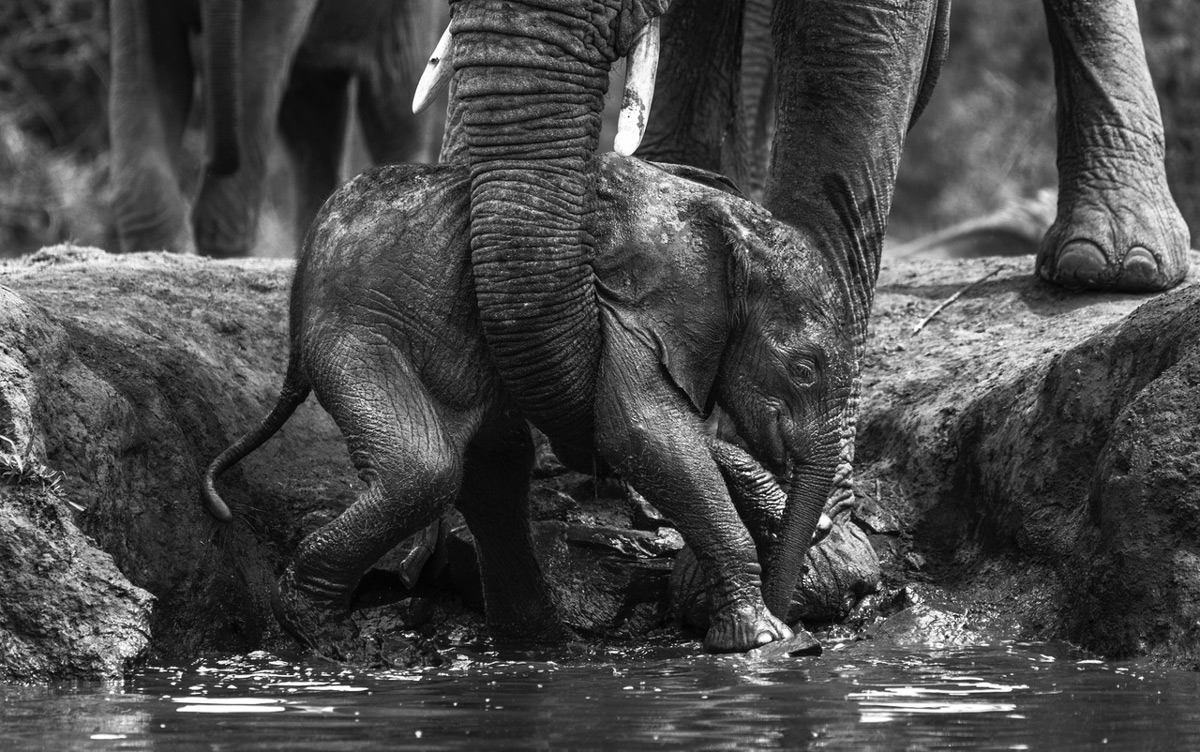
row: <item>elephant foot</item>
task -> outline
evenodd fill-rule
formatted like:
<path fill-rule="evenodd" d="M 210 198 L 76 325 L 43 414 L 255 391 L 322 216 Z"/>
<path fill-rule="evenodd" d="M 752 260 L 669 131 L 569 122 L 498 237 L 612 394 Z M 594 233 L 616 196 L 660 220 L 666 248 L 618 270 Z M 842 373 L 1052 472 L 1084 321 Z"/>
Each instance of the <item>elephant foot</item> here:
<path fill-rule="evenodd" d="M 794 632 L 785 624 L 771 613 L 760 600 L 758 603 L 738 602 L 712 615 L 709 628 L 704 641 L 705 651 L 716 653 L 745 652 L 777 641 L 790 640 Z"/>
<path fill-rule="evenodd" d="M 1126 292 L 1155 292 L 1170 289 L 1183 280 L 1188 268 L 1189 232 L 1162 176 L 1156 177 L 1145 167 L 1121 174 L 1119 180 L 1108 179 L 1104 188 L 1085 187 L 1068 193 L 1066 186 L 1059 204 L 1058 217 L 1043 239 L 1036 261 L 1036 272 L 1043 279 L 1070 289 L 1103 290 Z"/>
<path fill-rule="evenodd" d="M 195 252 L 195 245 L 187 216 L 187 203 L 177 186 L 177 179 L 169 168 L 150 156 L 132 166 L 114 165 L 113 182 L 116 188 L 112 205 L 121 252 L 163 251 L 188 254 Z"/>
<path fill-rule="evenodd" d="M 488 598 L 486 608 L 488 629 L 496 643 L 511 647 L 540 645 L 547 646 L 563 645 L 578 640 L 578 636 L 562 621 L 557 607 L 546 591 L 542 590 L 540 596 L 534 596 L 530 593 L 514 594 L 504 598 L 494 597 Z"/>
<path fill-rule="evenodd" d="M 192 221 L 197 253 L 215 258 L 229 258 L 249 256 L 254 246 L 259 219 L 261 198 L 247 194 L 240 187 L 233 184 L 234 178 L 210 178 L 205 181 L 193 210 Z"/>
<path fill-rule="evenodd" d="M 212 223 L 197 221 L 194 229 L 196 250 L 198 254 L 218 259 L 240 258 L 250 256 L 253 248 L 254 232 L 248 233 L 224 232 Z"/>
<path fill-rule="evenodd" d="M 278 582 L 272 598 L 272 609 L 277 620 L 284 630 L 304 646 L 319 656 L 337 661 L 350 660 L 358 651 L 354 647 L 359 635 L 350 620 L 349 599 L 331 598 L 309 592 L 297 582 L 293 570 L 290 566 Z"/>
<path fill-rule="evenodd" d="M 153 228 L 133 230 L 123 226 L 118 229 L 120 252 L 159 251 L 183 254 L 192 254 L 196 252 L 192 237 L 186 226 L 171 225 L 166 228 Z"/>

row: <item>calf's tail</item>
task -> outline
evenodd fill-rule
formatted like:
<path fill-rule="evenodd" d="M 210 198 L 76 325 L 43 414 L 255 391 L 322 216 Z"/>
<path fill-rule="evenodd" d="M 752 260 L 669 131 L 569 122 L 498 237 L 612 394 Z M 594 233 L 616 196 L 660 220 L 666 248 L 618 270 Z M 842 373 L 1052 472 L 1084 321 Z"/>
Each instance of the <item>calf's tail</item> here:
<path fill-rule="evenodd" d="M 201 484 L 201 501 L 206 512 L 221 522 L 228 522 L 233 518 L 230 510 L 215 488 L 215 479 L 230 467 L 260 446 L 277 432 L 291 416 L 297 407 L 305 401 L 311 388 L 298 363 L 293 358 L 289 364 L 282 389 L 273 408 L 256 426 L 238 439 L 208 465 Z"/>

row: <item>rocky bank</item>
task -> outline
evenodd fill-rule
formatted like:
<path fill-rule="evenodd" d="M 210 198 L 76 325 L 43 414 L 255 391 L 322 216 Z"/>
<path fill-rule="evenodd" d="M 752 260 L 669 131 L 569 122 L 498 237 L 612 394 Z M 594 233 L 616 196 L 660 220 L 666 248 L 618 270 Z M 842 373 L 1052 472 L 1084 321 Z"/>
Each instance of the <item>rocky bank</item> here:
<path fill-rule="evenodd" d="M 1031 279 L 1031 257 L 946 260 L 884 259 L 859 426 L 859 511 L 810 556 L 811 572 L 794 606 L 808 623 L 849 620 L 855 636 L 903 642 L 1031 637 L 1068 639 L 1110 656 L 1146 655 L 1187 666 L 1200 662 L 1200 401 L 1200 288 L 1186 287 L 1158 297 L 1066 293 Z M 0 266 L 0 582 L 0 678 L 16 680 L 118 675 L 140 660 L 186 660 L 206 653 L 291 648 L 269 614 L 270 585 L 298 540 L 349 504 L 359 486 L 340 435 L 314 399 L 302 407 L 278 435 L 220 480 L 236 521 L 224 527 L 201 513 L 196 488 L 203 466 L 273 404 L 285 365 L 290 262 L 266 260 L 227 262 L 154 254 L 112 256 L 93 249 L 58 247 Z M 543 455 L 534 492 L 536 538 L 568 621 L 584 635 L 679 634 L 679 622 L 693 621 L 695 594 L 670 579 L 683 542 L 667 521 L 618 482 L 567 473 Z M 383 560 L 361 592 L 359 616 L 367 652 L 389 662 L 427 660 L 441 640 L 478 632 L 478 588 L 468 530 L 451 518 Z M 945 298 L 986 276 L 916 332 L 912 330 Z"/>

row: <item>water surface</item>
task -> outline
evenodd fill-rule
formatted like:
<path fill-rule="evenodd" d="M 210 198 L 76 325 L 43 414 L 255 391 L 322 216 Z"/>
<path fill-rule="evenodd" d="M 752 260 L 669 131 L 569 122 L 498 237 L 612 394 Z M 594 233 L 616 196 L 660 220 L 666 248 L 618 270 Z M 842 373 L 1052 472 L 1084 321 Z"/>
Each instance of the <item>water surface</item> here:
<path fill-rule="evenodd" d="M 1200 674 L 1091 660 L 1059 644 L 1013 644 L 946 648 L 901 648 L 866 642 L 827 645 L 821 657 L 757 660 L 743 656 L 707 656 L 666 649 L 633 657 L 617 651 L 554 661 L 451 650 L 449 665 L 425 670 L 369 672 L 291 663 L 261 653 L 183 667 L 147 668 L 123 684 L 33 688 L 0 685 L 0 750 L 172 750 L 611 749 L 1049 749 L 1200 749 Z"/>

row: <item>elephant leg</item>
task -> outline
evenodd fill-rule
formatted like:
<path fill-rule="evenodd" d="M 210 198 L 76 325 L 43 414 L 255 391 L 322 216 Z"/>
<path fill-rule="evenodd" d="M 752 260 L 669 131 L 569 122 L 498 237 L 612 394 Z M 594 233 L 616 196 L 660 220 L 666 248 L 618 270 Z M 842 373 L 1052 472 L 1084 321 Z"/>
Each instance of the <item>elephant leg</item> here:
<path fill-rule="evenodd" d="M 405 163 L 409 162 L 430 163 L 435 161 L 440 144 L 441 134 L 440 124 L 429 116 L 432 108 L 420 114 L 413 114 L 408 99 L 395 93 L 415 89 L 418 78 L 414 79 L 393 90 L 386 90 L 377 84 L 364 82 L 360 87 L 357 111 L 368 151 L 374 164 Z"/>
<path fill-rule="evenodd" d="M 1058 143 L 1059 199 L 1057 219 L 1044 238 L 1036 262 L 1037 273 L 1044 279 L 1071 288 L 1106 289 L 1136 292 L 1167 290 L 1182 280 L 1187 270 L 1188 230 L 1167 185 L 1165 170 L 1165 139 L 1160 111 L 1145 58 L 1134 0 L 1044 0 L 1055 64 L 1058 99 Z"/>
<path fill-rule="evenodd" d="M 112 182 L 115 187 L 114 208 L 121 251 L 166 250 L 176 252 L 191 252 L 193 244 L 187 217 L 187 202 L 181 188 L 179 162 L 182 137 L 192 99 L 194 72 L 188 49 L 188 33 L 185 20 L 173 16 L 172 6 L 147 0 L 113 0 L 110 11 L 111 33 L 111 72 L 109 115 L 112 150 Z"/>
<path fill-rule="evenodd" d="M 349 114 L 349 76 L 342 72 L 311 71 L 297 70 L 283 100 L 279 117 L 281 135 L 288 150 L 295 173 L 296 198 L 294 224 L 296 242 L 300 244 L 322 204 L 341 182 L 341 162 Z"/>
<path fill-rule="evenodd" d="M 827 240 L 832 252 L 845 258 L 854 282 L 855 322 L 867 321 L 901 152 L 929 65 L 937 57 L 936 22 L 939 0 L 857 0 L 800 0 L 775 3 L 773 20 L 777 125 L 763 204 L 778 218 Z"/>
<path fill-rule="evenodd" d="M 200 253 L 216 257 L 248 256 L 253 246 L 265 190 L 266 164 L 273 143 L 277 119 L 292 63 L 314 8 L 315 0 L 281 3 L 247 1 L 244 5 L 242 64 L 242 127 L 239 170 L 231 174 L 220 176 L 208 172 L 204 177 L 192 215 L 196 245 Z"/>
<path fill-rule="evenodd" d="M 743 2 L 724 0 L 680 0 L 672 4 L 662 20 L 662 45 L 654 99 L 645 133 L 636 154 L 640 158 L 696 167 L 724 174 L 739 185 L 744 185 L 749 171 L 746 150 L 746 136 L 740 108 L 740 69 L 742 57 Z"/>
<path fill-rule="evenodd" d="M 428 55 L 432 52 L 445 25 L 433 6 L 425 2 L 404 2 L 387 14 L 386 21 L 388 28 L 379 44 L 376 63 L 360 70 L 357 110 L 367 148 L 374 164 L 436 162 L 441 143 L 443 120 L 434 106 L 419 114 L 412 113 L 411 98 L 425 69 Z"/>
<path fill-rule="evenodd" d="M 741 95 L 747 168 L 744 189 L 747 195 L 756 201 L 761 200 L 765 182 L 771 142 L 774 134 L 775 87 L 773 65 L 773 46 L 771 36 L 771 19 L 774 0 L 746 0 L 744 19 L 741 76 Z"/>
<path fill-rule="evenodd" d="M 702 422 L 675 386 L 665 382 L 658 359 L 616 324 L 606 327 L 596 410 L 597 450 L 634 487 L 673 522 L 691 547 L 711 584 L 710 597 L 713 611 L 704 647 L 711 652 L 746 651 L 768 642 L 790 638 L 793 632 L 769 611 L 762 599 L 762 572 L 753 541 L 730 499 L 725 483 L 709 451 Z"/>
<path fill-rule="evenodd" d="M 508 415 L 497 424 L 486 427 L 469 447 L 466 456 L 463 488 L 457 504 L 474 536 L 480 565 L 487 618 L 491 631 L 502 638 L 520 641 L 560 642 L 569 637 L 534 552 L 528 496 L 530 472 L 534 458 L 533 442 L 526 421 L 520 415 Z"/>
<path fill-rule="evenodd" d="M 368 333 L 345 332 L 335 341 L 322 341 L 310 349 L 312 356 L 308 368 L 315 392 L 347 439 L 350 456 L 367 486 L 341 515 L 305 538 L 278 582 L 273 605 L 277 619 L 290 634 L 319 653 L 334 657 L 344 654 L 339 647 L 352 634 L 346 621 L 354 589 L 371 565 L 405 538 L 428 525 L 453 504 L 462 483 L 462 447 L 451 435 L 470 435 L 474 428 L 469 419 L 451 429 L 409 365 Z"/>

